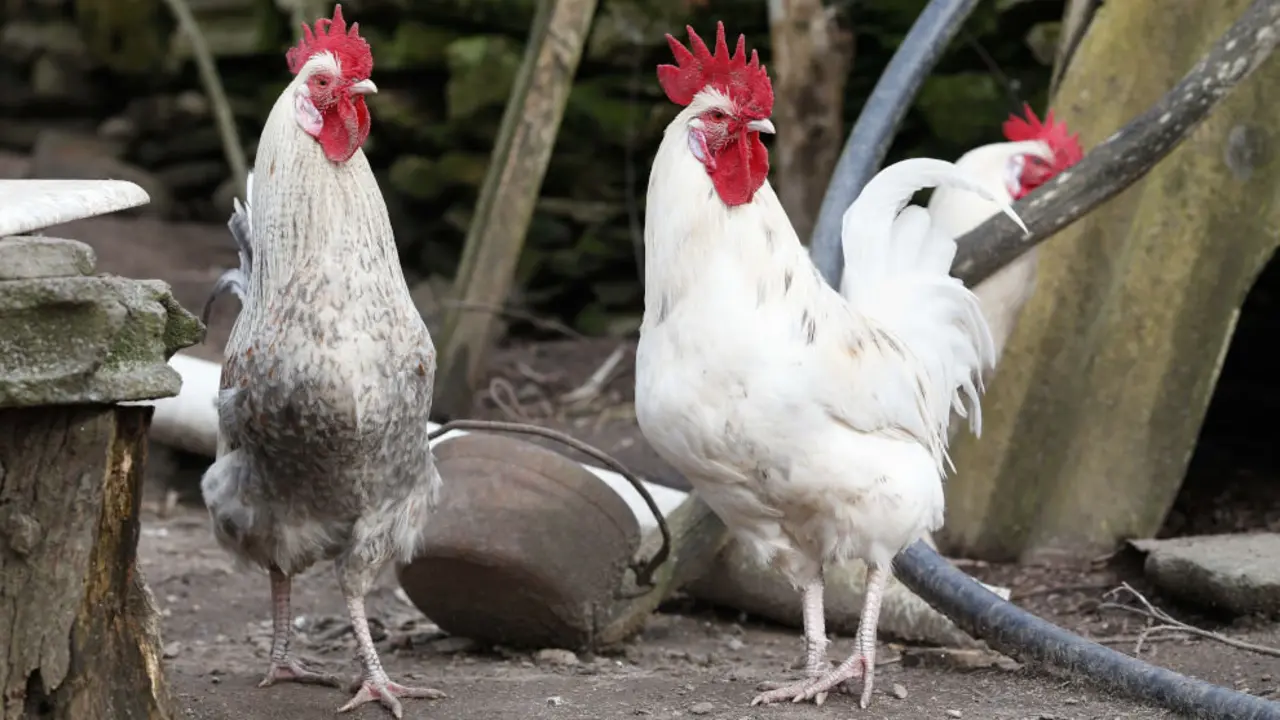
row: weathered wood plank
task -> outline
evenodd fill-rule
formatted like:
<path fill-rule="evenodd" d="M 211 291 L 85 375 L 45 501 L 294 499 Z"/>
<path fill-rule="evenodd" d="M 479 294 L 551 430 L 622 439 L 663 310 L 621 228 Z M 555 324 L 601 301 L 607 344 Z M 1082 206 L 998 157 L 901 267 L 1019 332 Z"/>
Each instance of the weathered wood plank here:
<path fill-rule="evenodd" d="M 469 231 L 454 286 L 454 294 L 463 307 L 491 307 L 505 304 L 533 212 L 595 10 L 597 0 L 542 0 L 532 29 L 520 73 L 516 78 Z M 435 406 L 448 417 L 467 412 L 499 326 L 493 313 L 467 312 L 455 307 L 448 313 L 437 376 Z"/>
<path fill-rule="evenodd" d="M 136 564 L 140 504 L 150 407 L 80 406 L 0 410 L 0 629 L 0 690 L 4 719 L 82 720 L 86 718 L 121 718 L 159 720 L 175 717 L 162 670 L 156 609 Z"/>

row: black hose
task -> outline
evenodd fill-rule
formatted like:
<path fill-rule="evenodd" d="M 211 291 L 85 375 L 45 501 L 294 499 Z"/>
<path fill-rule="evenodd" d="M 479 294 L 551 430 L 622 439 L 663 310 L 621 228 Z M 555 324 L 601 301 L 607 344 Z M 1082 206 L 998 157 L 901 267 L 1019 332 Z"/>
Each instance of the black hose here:
<path fill-rule="evenodd" d="M 1064 670 L 1070 675 L 1101 688 L 1193 718 L 1212 720 L 1280 720 L 1280 704 L 1172 672 L 1084 639 L 1031 614 L 993 594 L 921 542 L 916 542 L 895 558 L 895 573 L 901 582 L 968 633 L 987 642 L 994 649 L 1009 656 Z"/>
<path fill-rule="evenodd" d="M 838 288 L 843 266 L 841 240 L 841 221 L 844 213 L 878 169 L 886 155 L 903 117 L 915 98 L 923 81 L 977 4 L 977 0 L 932 0 L 915 22 L 876 84 L 849 136 L 823 199 L 810 245 L 810 252 L 814 262 L 830 284 Z"/>

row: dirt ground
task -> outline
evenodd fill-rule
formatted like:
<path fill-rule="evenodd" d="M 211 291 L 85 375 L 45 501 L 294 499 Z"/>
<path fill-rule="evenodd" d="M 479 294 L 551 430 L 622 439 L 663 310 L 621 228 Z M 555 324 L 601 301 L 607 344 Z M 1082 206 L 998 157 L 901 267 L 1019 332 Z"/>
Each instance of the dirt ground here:
<path fill-rule="evenodd" d="M 440 688 L 450 696 L 441 701 L 407 701 L 405 717 L 457 720 L 630 720 L 637 717 L 784 720 L 807 718 L 909 720 L 956 717 L 997 720 L 1154 720 L 1175 715 L 1114 699 L 1080 684 L 1026 669 L 972 668 L 881 641 L 876 697 L 868 711 L 859 710 L 853 697 L 835 696 L 821 709 L 808 704 L 749 708 L 757 683 L 789 676 L 787 667 L 802 649 L 798 633 L 680 600 L 652 617 L 639 637 L 609 655 L 571 659 L 540 658 L 538 652 L 477 647 L 465 639 L 444 636 L 398 593 L 393 573 L 386 573 L 367 601 L 388 673 L 397 679 Z M 167 518 L 145 515 L 140 564 L 163 612 L 168 675 L 188 716 L 205 720 L 306 720 L 328 717 L 347 698 L 340 690 L 283 684 L 263 689 L 255 687 L 266 667 L 270 640 L 269 595 L 266 577 L 240 573 L 212 542 L 203 510 L 182 506 Z M 1125 617 L 1095 612 L 1102 593 L 1116 581 L 1109 570 L 1085 575 L 1068 569 L 970 567 L 970 571 L 1012 585 L 1015 600 L 1062 625 L 1103 638 L 1121 639 L 1116 646 L 1129 651 L 1139 627 Z M 318 567 L 295 582 L 296 649 L 330 671 L 356 673 L 355 646 L 331 570 Z M 1147 645 L 1145 659 L 1209 681 L 1280 698 L 1280 658 L 1257 655 L 1207 641 L 1162 640 Z M 1280 646 L 1280 629 L 1273 625 L 1249 624 L 1222 630 L 1233 637 Z M 832 658 L 850 651 L 852 640 L 840 637 L 833 645 Z M 355 717 L 389 717 L 378 707 L 355 712 Z"/>
<path fill-rule="evenodd" d="M 668 603 L 635 639 L 610 654 L 596 657 L 478 647 L 464 638 L 447 637 L 407 602 L 388 571 L 368 599 L 376 638 L 389 672 L 398 680 L 437 687 L 450 695 L 441 701 L 406 701 L 405 717 L 455 720 L 536 719 L 708 718 L 738 720 L 813 718 L 882 718 L 886 720 L 944 718 L 1075 720 L 1167 718 L 1174 715 L 1122 701 L 1078 683 L 1009 664 L 981 667 L 881 641 L 877 691 L 872 707 L 862 712 L 851 697 L 835 696 L 821 709 L 811 705 L 748 707 L 758 682 L 784 677 L 801 648 L 798 631 L 761 623 L 730 610 L 708 608 L 683 598 Z M 206 460 L 153 447 L 141 546 L 141 566 L 163 612 L 167 670 L 186 716 L 203 720 L 298 720 L 330 717 L 347 696 L 339 690 L 286 684 L 258 689 L 271 639 L 267 578 L 238 572 L 213 542 L 196 488 Z M 685 483 L 643 443 L 630 410 L 633 348 L 616 340 L 574 340 L 502 349 L 494 359 L 490 384 L 478 395 L 472 416 L 530 421 L 563 429 L 599 447 L 655 482 L 686 488 Z M 92 220 L 52 230 L 47 234 L 83 239 L 96 247 L 100 271 L 168 280 L 184 306 L 198 313 L 214 277 L 236 257 L 226 230 L 216 226 L 166 226 L 134 220 Z M 986 581 L 1013 589 L 1013 601 L 1062 626 L 1132 653 L 1141 624 L 1129 616 L 1098 610 L 1104 593 L 1126 579 L 1140 584 L 1140 574 L 1123 556 L 1105 565 L 1020 567 L 971 564 L 964 568 Z M 1280 657 L 1251 653 L 1208 640 L 1169 638 L 1148 642 L 1141 655 L 1149 661 L 1210 681 L 1280 700 Z M 354 643 L 331 569 L 320 566 L 295 581 L 296 650 L 334 671 L 355 672 Z M 1272 473 L 1238 504 L 1196 493 L 1181 500 L 1166 533 L 1206 527 L 1196 509 L 1212 507 L 1212 530 L 1280 528 L 1280 499 Z M 1186 614 L 1179 617 L 1238 639 L 1280 647 L 1280 625 L 1251 619 L 1224 626 L 1221 619 Z M 237 307 L 229 297 L 216 306 L 208 343 L 187 352 L 216 361 Z M 618 347 L 623 356 L 610 380 L 578 402 L 564 396 L 582 385 Z M 161 514 L 166 490 L 175 490 L 183 502 Z M 852 640 L 837 638 L 831 657 L 849 652 Z M 390 717 L 372 705 L 351 717 Z M 1168 602 L 1153 594 L 1153 601 L 1172 610 Z"/>

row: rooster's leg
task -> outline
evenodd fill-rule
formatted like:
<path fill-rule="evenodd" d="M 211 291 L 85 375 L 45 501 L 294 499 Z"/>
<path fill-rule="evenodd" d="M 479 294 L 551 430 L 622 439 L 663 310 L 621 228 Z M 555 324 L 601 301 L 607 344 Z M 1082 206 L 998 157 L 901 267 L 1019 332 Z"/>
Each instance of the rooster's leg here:
<path fill-rule="evenodd" d="M 815 698 L 828 692 L 849 680 L 862 677 L 860 705 L 864 710 L 869 705 L 873 688 L 876 647 L 876 632 L 882 599 L 889 576 L 889 569 L 871 564 L 868 568 L 864 606 L 859 623 L 854 654 L 850 658 L 817 681 L 808 686 L 797 700 Z"/>
<path fill-rule="evenodd" d="M 363 676 L 357 687 L 355 696 L 337 711 L 346 712 L 372 701 L 378 701 L 397 718 L 402 718 L 403 710 L 398 698 L 415 698 L 438 699 L 446 697 L 443 692 L 430 688 L 408 687 L 390 680 L 381 663 L 370 633 L 365 608 L 364 597 L 371 584 L 373 573 L 366 567 L 356 568 L 340 566 L 339 579 L 346 601 L 354 632 L 357 638 L 359 655 L 363 668 Z"/>
<path fill-rule="evenodd" d="M 342 681 L 334 675 L 308 670 L 295 658 L 289 652 L 292 618 L 290 606 L 291 578 L 280 570 L 273 567 L 270 572 L 273 612 L 273 637 L 269 670 L 258 687 L 265 687 L 284 681 L 342 687 Z"/>
<path fill-rule="evenodd" d="M 824 601 L 824 584 L 820 575 L 818 579 L 806 585 L 803 592 L 803 617 L 806 654 L 805 679 L 790 684 L 774 683 L 765 683 L 759 688 L 766 691 L 754 698 L 751 705 L 765 704 L 786 700 L 793 700 L 804 693 L 811 684 L 828 670 L 826 651 L 828 643 L 825 630 Z M 826 692 L 814 697 L 817 704 L 822 704 L 826 697 Z"/>

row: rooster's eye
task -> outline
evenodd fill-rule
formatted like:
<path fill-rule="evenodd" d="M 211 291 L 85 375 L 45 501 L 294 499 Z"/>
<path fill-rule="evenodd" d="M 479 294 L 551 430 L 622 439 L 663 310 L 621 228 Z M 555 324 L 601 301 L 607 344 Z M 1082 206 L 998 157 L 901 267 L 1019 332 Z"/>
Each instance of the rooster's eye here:
<path fill-rule="evenodd" d="M 712 120 L 717 122 L 725 120 L 725 115 L 722 111 L 718 110 L 713 110 L 709 113 Z"/>
<path fill-rule="evenodd" d="M 317 79 L 317 83 L 320 87 L 324 87 L 328 85 L 328 80 L 322 77 Z"/>

